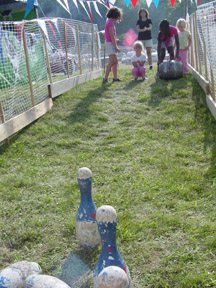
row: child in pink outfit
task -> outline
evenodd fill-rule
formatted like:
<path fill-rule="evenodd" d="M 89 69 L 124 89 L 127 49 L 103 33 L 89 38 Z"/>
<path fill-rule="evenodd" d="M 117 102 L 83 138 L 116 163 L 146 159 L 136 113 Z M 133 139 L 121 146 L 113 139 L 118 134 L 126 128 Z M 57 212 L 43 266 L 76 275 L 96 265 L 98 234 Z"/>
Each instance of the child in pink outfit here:
<path fill-rule="evenodd" d="M 179 52 L 180 60 L 177 60 L 183 63 L 183 72 L 184 74 L 188 73 L 187 60 L 187 56 L 190 45 L 191 47 L 192 42 L 192 38 L 190 33 L 187 29 L 187 23 L 185 19 L 182 18 L 178 19 L 176 25 L 179 31 L 178 33 L 179 39 Z"/>
<path fill-rule="evenodd" d="M 144 65 L 146 61 L 146 57 L 144 53 L 143 54 L 144 49 L 143 45 L 141 41 L 136 41 L 133 46 L 134 52 L 135 52 L 131 59 L 132 65 L 133 66 L 132 73 L 134 76 L 134 81 L 137 81 L 138 79 L 138 77 L 142 77 L 143 80 L 145 80 L 145 74 L 146 70 Z"/>

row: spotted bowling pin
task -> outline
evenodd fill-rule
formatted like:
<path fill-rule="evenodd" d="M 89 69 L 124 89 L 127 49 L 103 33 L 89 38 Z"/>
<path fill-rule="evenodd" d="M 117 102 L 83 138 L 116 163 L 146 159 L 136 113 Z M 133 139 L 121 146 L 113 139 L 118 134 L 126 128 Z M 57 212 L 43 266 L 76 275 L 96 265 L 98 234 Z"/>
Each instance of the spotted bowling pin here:
<path fill-rule="evenodd" d="M 105 205 L 97 209 L 97 213 L 96 218 L 100 235 L 102 247 L 101 253 L 98 261 L 95 267 L 94 276 L 94 283 L 97 283 L 98 277 L 101 271 L 105 268 L 109 266 L 117 266 L 121 268 L 126 272 L 129 282 L 128 288 L 130 287 L 130 273 L 128 268 L 125 262 L 121 256 L 117 248 L 116 241 L 117 216 L 115 209 L 111 206 Z"/>
<path fill-rule="evenodd" d="M 129 285 L 129 280 L 127 275 L 123 269 L 117 266 L 108 266 L 102 270 L 96 279 L 97 279 L 95 283 L 94 284 L 94 288 L 127 288 Z"/>
<path fill-rule="evenodd" d="M 79 241 L 80 245 L 86 248 L 93 248 L 97 247 L 100 243 L 100 237 L 96 221 L 96 211 L 97 209 L 92 199 L 91 191 L 92 179 L 92 174 L 91 170 L 85 167 L 83 167 L 78 170 L 77 178 L 80 189 L 81 197 L 81 201 L 76 216 L 76 236 Z"/>

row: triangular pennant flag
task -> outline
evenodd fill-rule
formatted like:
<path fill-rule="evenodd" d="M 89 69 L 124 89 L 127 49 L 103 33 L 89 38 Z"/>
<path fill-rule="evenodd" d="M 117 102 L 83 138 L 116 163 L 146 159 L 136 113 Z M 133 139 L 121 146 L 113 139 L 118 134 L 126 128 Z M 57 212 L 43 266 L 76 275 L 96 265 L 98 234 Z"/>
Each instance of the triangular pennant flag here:
<path fill-rule="evenodd" d="M 170 0 L 172 8 L 174 6 L 175 0 Z"/>
<path fill-rule="evenodd" d="M 27 6 L 26 11 L 24 17 L 25 19 L 29 13 L 32 9 L 34 5 L 35 0 L 27 0 Z"/>
<path fill-rule="evenodd" d="M 66 4 L 64 4 L 59 0 L 57 0 L 58 3 L 71 15 L 70 11 L 69 11 L 65 5 Z"/>
<path fill-rule="evenodd" d="M 117 0 L 109 0 L 109 2 L 113 7 L 114 5 L 116 1 Z"/>
<path fill-rule="evenodd" d="M 198 0 L 198 5 L 200 5 L 200 0 Z"/>
<path fill-rule="evenodd" d="M 89 18 L 90 18 L 90 16 L 83 2 L 81 1 L 79 1 L 79 2 L 85 11 Z"/>
<path fill-rule="evenodd" d="M 66 6 L 68 11 L 70 11 L 68 3 L 68 0 L 63 0 L 65 4 L 65 6 Z"/>
<path fill-rule="evenodd" d="M 160 0 L 153 0 L 153 2 L 156 8 L 158 7 L 159 1 Z"/>
<path fill-rule="evenodd" d="M 93 2 L 92 2 L 94 6 L 94 8 L 98 15 L 102 18 L 103 18 L 98 8 L 97 3 Z"/>
<path fill-rule="evenodd" d="M 79 10 L 77 2 L 77 0 L 72 0 L 78 10 Z"/>
<path fill-rule="evenodd" d="M 89 8 L 90 18 L 89 16 L 90 19 L 91 24 L 92 22 L 92 16 L 90 4 L 88 1 L 87 4 Z"/>
<path fill-rule="evenodd" d="M 44 33 L 47 39 L 49 39 L 46 27 L 45 20 L 37 19 L 38 24 Z"/>
<path fill-rule="evenodd" d="M 152 2 L 152 0 L 146 0 L 148 8 L 149 8 Z"/>
<path fill-rule="evenodd" d="M 125 3 L 128 8 L 129 5 L 131 0 L 124 0 Z"/>
<path fill-rule="evenodd" d="M 138 0 L 131 0 L 131 2 L 134 8 L 136 5 Z"/>

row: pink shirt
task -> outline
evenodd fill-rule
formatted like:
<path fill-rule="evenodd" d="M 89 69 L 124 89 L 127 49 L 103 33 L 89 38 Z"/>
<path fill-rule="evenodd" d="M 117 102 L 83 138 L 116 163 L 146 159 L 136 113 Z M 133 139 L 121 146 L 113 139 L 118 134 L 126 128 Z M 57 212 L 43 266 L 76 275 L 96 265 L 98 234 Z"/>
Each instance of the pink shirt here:
<path fill-rule="evenodd" d="M 169 26 L 170 30 L 170 36 L 164 41 L 167 43 L 169 43 L 173 36 L 178 34 L 178 32 L 177 28 L 171 25 Z M 163 40 L 165 36 L 166 35 L 161 33 L 160 40 Z"/>
<path fill-rule="evenodd" d="M 112 42 L 111 39 L 109 29 L 109 27 L 113 27 L 114 37 L 115 39 L 116 35 L 116 29 L 114 23 L 114 22 L 109 19 L 106 21 L 105 28 L 105 38 L 106 42 Z"/>

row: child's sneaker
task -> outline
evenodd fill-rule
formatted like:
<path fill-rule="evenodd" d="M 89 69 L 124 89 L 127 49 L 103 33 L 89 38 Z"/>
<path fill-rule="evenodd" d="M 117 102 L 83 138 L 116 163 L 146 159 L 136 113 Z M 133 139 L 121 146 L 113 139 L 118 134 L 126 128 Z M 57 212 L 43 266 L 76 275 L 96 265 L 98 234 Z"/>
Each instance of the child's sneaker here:
<path fill-rule="evenodd" d="M 113 82 L 121 82 L 122 80 L 118 78 L 117 79 L 113 79 Z"/>
<path fill-rule="evenodd" d="M 155 79 L 159 79 L 159 73 L 157 72 L 155 76 Z"/>
<path fill-rule="evenodd" d="M 104 84 L 108 83 L 108 79 L 103 78 L 102 83 L 103 84 Z"/>

